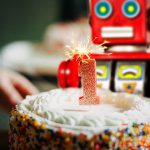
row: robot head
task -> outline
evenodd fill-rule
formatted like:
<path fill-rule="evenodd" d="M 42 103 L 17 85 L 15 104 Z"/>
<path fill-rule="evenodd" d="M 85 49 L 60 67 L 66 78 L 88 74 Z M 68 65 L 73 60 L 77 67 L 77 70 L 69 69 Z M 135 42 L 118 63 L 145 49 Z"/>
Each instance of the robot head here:
<path fill-rule="evenodd" d="M 99 44 L 106 40 L 110 42 L 110 44 L 146 44 L 146 1 L 144 0 L 92 0 L 91 5 L 91 17 L 92 35 L 92 39 L 94 43 Z"/>

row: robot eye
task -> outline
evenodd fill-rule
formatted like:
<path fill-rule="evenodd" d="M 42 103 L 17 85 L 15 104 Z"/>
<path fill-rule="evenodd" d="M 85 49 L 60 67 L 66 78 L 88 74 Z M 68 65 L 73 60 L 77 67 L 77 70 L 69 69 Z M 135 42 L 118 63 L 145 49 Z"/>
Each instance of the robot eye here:
<path fill-rule="evenodd" d="M 98 17 L 102 19 L 106 19 L 107 18 L 111 15 L 112 11 L 112 5 L 106 0 L 102 0 L 98 2 L 95 7 L 95 12 Z"/>
<path fill-rule="evenodd" d="M 134 18 L 138 15 L 140 11 L 140 7 L 139 3 L 135 0 L 125 0 L 127 1 L 123 4 L 122 11 L 125 16 L 129 18 Z"/>

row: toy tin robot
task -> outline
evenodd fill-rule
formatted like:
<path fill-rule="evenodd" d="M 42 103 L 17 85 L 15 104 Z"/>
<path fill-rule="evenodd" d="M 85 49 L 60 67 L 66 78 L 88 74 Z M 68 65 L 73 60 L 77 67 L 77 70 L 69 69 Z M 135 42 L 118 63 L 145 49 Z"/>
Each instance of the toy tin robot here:
<path fill-rule="evenodd" d="M 108 40 L 109 41 L 111 45 L 117 44 L 138 44 L 138 45 L 142 44 L 146 45 L 146 34 L 147 30 L 146 23 L 146 1 L 144 0 L 92 0 L 91 3 L 91 17 L 92 35 L 92 39 L 94 43 L 99 44 L 103 42 L 104 40 Z"/>
<path fill-rule="evenodd" d="M 90 21 L 92 33 L 92 41 L 96 44 L 100 44 L 106 40 L 107 40 L 110 47 L 105 53 L 101 54 L 92 54 L 91 57 L 96 59 L 97 63 L 97 87 L 104 89 L 110 89 L 114 91 L 123 91 L 129 93 L 135 93 L 145 95 L 147 95 L 145 91 L 146 87 L 150 82 L 145 78 L 150 74 L 147 68 L 150 58 L 150 53 L 146 53 L 147 37 L 147 0 L 91 0 L 90 4 L 90 8 L 91 14 Z M 60 63 L 58 71 L 58 77 L 59 85 L 64 88 L 67 87 L 76 87 L 80 86 L 80 79 L 78 76 L 78 67 L 76 62 L 70 61 Z"/>

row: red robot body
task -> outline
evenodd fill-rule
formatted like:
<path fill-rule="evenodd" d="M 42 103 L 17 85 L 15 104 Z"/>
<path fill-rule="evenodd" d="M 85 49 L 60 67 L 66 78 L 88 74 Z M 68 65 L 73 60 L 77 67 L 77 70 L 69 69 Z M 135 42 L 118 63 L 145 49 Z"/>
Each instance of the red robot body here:
<path fill-rule="evenodd" d="M 109 89 L 113 91 L 121 91 L 131 93 L 136 93 L 144 95 L 150 97 L 149 89 L 150 81 L 149 77 L 150 75 L 150 55 L 149 51 L 147 47 L 149 39 L 147 35 L 150 26 L 149 23 L 149 18 L 150 10 L 147 6 L 149 0 L 91 0 L 90 6 L 91 8 L 91 16 L 90 20 L 92 33 L 92 39 L 93 43 L 97 44 L 101 44 L 105 41 L 109 41 L 109 47 L 106 53 L 101 53 L 91 54 L 90 57 L 96 59 L 97 64 L 96 68 L 97 82 L 97 87 L 103 89 Z M 80 87 L 80 79 L 78 76 L 78 66 L 74 60 L 70 60 L 61 63 L 58 70 L 58 82 L 60 86 L 64 88 L 71 87 Z M 133 76 L 135 70 L 137 71 Z M 67 73 L 69 69 L 69 74 Z"/>
<path fill-rule="evenodd" d="M 147 43 L 146 38 L 146 33 L 147 29 L 146 24 L 146 1 L 144 0 L 92 0 L 91 3 L 91 17 L 92 35 L 92 39 L 95 44 L 99 44 L 106 40 L 112 45 L 117 44 L 141 44 L 143 45 Z"/>

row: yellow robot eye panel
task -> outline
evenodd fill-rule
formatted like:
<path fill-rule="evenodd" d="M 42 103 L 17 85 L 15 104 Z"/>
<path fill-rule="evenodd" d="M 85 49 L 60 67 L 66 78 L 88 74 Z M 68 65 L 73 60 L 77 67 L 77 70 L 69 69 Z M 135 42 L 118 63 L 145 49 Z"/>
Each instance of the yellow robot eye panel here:
<path fill-rule="evenodd" d="M 95 12 L 96 16 L 102 19 L 105 19 L 109 17 L 112 13 L 112 6 L 110 2 L 106 0 L 102 0 L 98 2 L 95 7 Z"/>
<path fill-rule="evenodd" d="M 96 78 L 99 80 L 106 80 L 107 79 L 109 75 L 109 71 L 107 66 L 105 65 L 100 65 L 102 66 L 97 66 L 96 69 Z"/>
<path fill-rule="evenodd" d="M 140 12 L 140 8 L 141 10 L 140 5 L 136 0 L 126 0 L 122 7 L 122 11 L 124 15 L 128 18 L 135 18 Z"/>
<path fill-rule="evenodd" d="M 128 79 L 129 81 L 129 79 L 133 79 L 137 80 L 142 78 L 143 73 L 142 72 L 142 66 L 138 65 L 120 65 L 118 69 L 118 78 L 124 80 L 124 79 Z"/>

